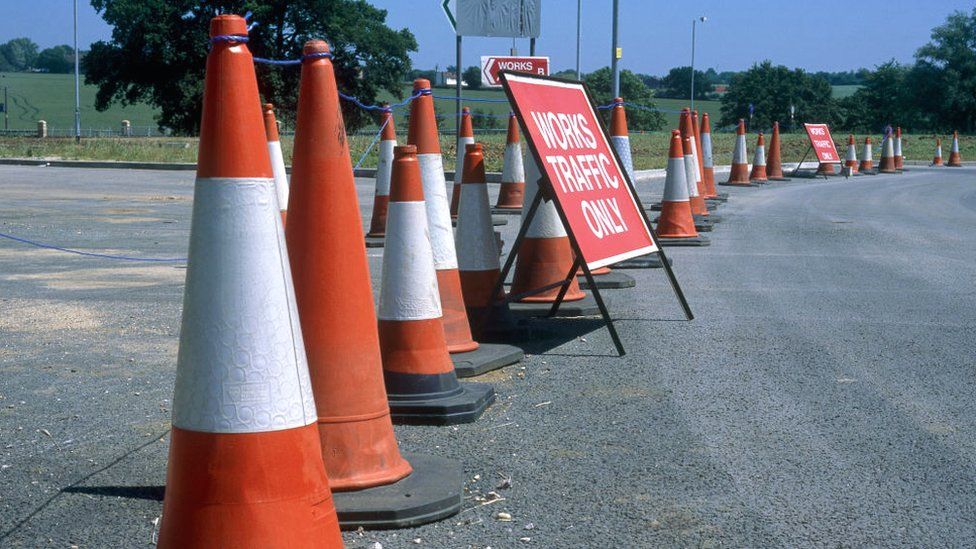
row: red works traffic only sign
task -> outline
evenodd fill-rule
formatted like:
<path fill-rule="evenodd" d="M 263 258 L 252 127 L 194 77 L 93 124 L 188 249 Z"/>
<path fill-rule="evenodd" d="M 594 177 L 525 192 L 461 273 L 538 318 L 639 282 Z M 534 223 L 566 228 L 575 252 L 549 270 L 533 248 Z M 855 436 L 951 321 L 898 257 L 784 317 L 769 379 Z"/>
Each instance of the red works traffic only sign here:
<path fill-rule="evenodd" d="M 497 87 L 501 85 L 498 74 L 501 70 L 534 74 L 545 76 L 549 75 L 549 57 L 505 56 L 481 56 L 482 85 Z"/>
<path fill-rule="evenodd" d="M 639 207 L 634 188 L 627 178 L 585 89 L 581 83 L 525 76 L 506 72 L 503 76 L 506 90 L 536 161 L 550 182 L 555 200 L 588 268 L 593 269 L 657 251 L 651 231 Z"/>
<path fill-rule="evenodd" d="M 806 123 L 804 125 L 812 147 L 820 163 L 839 163 L 841 162 L 827 124 L 812 124 Z"/>

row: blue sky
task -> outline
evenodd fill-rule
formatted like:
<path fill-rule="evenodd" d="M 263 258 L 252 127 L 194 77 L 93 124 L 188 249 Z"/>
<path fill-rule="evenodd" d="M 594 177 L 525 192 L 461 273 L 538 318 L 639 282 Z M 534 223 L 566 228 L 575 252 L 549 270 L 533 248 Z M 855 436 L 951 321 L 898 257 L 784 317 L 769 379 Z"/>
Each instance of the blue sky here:
<path fill-rule="evenodd" d="M 911 61 L 914 51 L 928 40 L 931 28 L 942 23 L 951 10 L 972 11 L 974 0 L 684 0 L 620 0 L 620 43 L 624 49 L 621 67 L 644 73 L 663 74 L 671 67 L 690 63 L 690 21 L 698 15 L 708 15 L 709 21 L 699 28 L 696 65 L 735 71 L 767 58 L 779 64 L 811 70 L 845 70 L 864 66 L 871 67 L 892 58 L 905 62 Z M 387 22 L 395 28 L 408 27 L 418 38 L 420 50 L 412 56 L 418 69 L 454 63 L 454 40 L 438 0 L 371 0 L 373 4 L 389 11 Z M 43 47 L 72 42 L 71 0 L 0 0 L 4 4 L 0 21 L 0 42 L 25 34 Z M 576 0 L 542 0 L 542 35 L 537 44 L 537 54 L 550 56 L 556 69 L 575 67 Z M 590 71 L 610 63 L 610 0 L 583 0 L 583 71 Z M 79 40 L 84 48 L 93 41 L 109 38 L 111 30 L 96 14 L 87 0 L 79 0 L 80 24 Z M 464 66 L 477 64 L 481 55 L 508 54 L 511 39 L 465 38 Z M 528 40 L 519 40 L 519 53 L 528 54 Z"/>

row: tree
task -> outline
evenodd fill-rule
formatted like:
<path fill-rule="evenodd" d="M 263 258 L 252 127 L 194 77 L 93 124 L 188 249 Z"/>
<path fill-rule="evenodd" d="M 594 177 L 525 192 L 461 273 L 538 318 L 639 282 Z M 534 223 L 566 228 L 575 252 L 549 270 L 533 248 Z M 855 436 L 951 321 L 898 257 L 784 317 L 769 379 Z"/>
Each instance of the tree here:
<path fill-rule="evenodd" d="M 628 126 L 630 130 L 652 131 L 662 129 L 665 124 L 664 116 L 656 109 L 653 99 L 653 93 L 636 74 L 628 70 L 622 70 L 620 74 L 620 92 L 625 101 L 643 106 L 643 108 L 629 108 L 627 112 Z M 604 67 L 592 73 L 585 75 L 584 79 L 599 106 L 611 103 L 614 98 L 612 94 L 612 75 L 609 67 Z M 603 111 L 605 120 L 609 123 L 609 110 Z"/>
<path fill-rule="evenodd" d="M 915 55 L 917 65 L 908 76 L 916 108 L 931 115 L 934 123 L 946 129 L 955 128 L 966 131 L 973 131 L 976 126 L 976 37 L 976 8 L 969 14 L 959 11 L 950 14 L 944 24 L 933 29 L 930 42 L 918 49 Z"/>
<path fill-rule="evenodd" d="M 791 70 L 784 66 L 773 66 L 769 60 L 752 66 L 748 71 L 733 76 L 727 92 L 722 98 L 720 125 L 727 126 L 736 124 L 739 119 L 749 119 L 749 105 L 753 106 L 752 128 L 769 128 L 774 121 L 788 121 L 790 117 L 790 105 L 795 105 L 797 122 L 803 121 L 833 123 L 836 115 L 836 106 L 832 98 L 832 88 L 824 78 L 813 76 L 800 69 Z"/>
<path fill-rule="evenodd" d="M 481 69 L 477 66 L 470 66 L 464 70 L 462 74 L 462 79 L 469 89 L 480 89 L 482 84 L 481 77 Z"/>
<path fill-rule="evenodd" d="M 36 67 L 51 73 L 69 73 L 73 71 L 74 63 L 74 51 L 72 47 L 67 45 L 59 45 L 41 51 L 37 58 Z"/>
<path fill-rule="evenodd" d="M 38 56 L 38 45 L 28 38 L 23 37 L 13 39 L 0 46 L 0 56 L 5 60 L 9 70 L 16 71 L 26 71 L 34 67 L 36 61 Z"/>
<path fill-rule="evenodd" d="M 841 118 L 840 124 L 849 130 L 878 131 L 889 124 L 911 127 L 918 118 L 906 85 L 906 79 L 909 69 L 893 60 L 878 66 L 865 77 L 862 87 L 851 96 L 839 102 Z"/>
<path fill-rule="evenodd" d="M 690 93 L 691 79 L 691 66 L 675 67 L 669 71 L 668 75 L 663 78 L 661 82 L 662 90 L 657 94 L 661 97 L 684 99 L 688 98 Z M 695 99 L 700 100 L 706 99 L 707 93 L 711 91 L 713 81 L 708 73 L 697 70 L 695 72 Z"/>
<path fill-rule="evenodd" d="M 105 111 L 112 103 L 130 104 L 146 102 L 159 108 L 158 124 L 181 134 L 197 134 L 201 115 L 205 59 L 209 47 L 208 23 L 214 13 L 253 13 L 252 21 L 258 24 L 250 31 L 248 47 L 255 56 L 276 59 L 298 59 L 305 41 L 325 37 L 334 55 L 333 63 L 339 90 L 368 103 L 375 103 L 379 90 L 386 90 L 396 96 L 403 96 L 402 82 L 410 67 L 408 52 L 417 50 L 416 39 L 407 29 L 395 31 L 385 25 L 386 11 L 374 7 L 362 0 L 294 0 L 287 2 L 272 0 L 92 0 L 92 5 L 113 28 L 111 40 L 94 43 L 86 60 L 86 83 L 97 85 L 96 108 Z M 274 103 L 282 119 L 293 119 L 297 104 L 300 68 L 257 65 L 259 87 L 265 101 Z M 344 100 L 341 104 L 347 128 L 354 130 L 370 122 L 371 115 Z"/>

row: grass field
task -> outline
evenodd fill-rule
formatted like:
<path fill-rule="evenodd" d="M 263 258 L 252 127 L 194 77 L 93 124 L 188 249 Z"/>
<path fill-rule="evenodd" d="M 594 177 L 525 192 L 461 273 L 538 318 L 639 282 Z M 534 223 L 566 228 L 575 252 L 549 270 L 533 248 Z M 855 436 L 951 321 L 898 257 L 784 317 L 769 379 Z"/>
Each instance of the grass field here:
<path fill-rule="evenodd" d="M 836 85 L 832 87 L 832 97 L 836 99 L 840 99 L 848 97 L 854 94 L 862 86 L 858 85 Z"/>
<path fill-rule="evenodd" d="M 9 129 L 35 129 L 38 120 L 46 120 L 50 129 L 74 128 L 74 76 L 66 74 L 11 73 L 0 73 L 0 88 L 7 86 L 9 101 Z M 129 120 L 134 128 L 157 127 L 154 120 L 155 110 L 147 105 L 135 105 L 128 107 L 115 106 L 104 112 L 95 111 L 94 104 L 97 87 L 84 85 L 83 75 L 80 92 L 82 128 L 107 129 L 118 129 L 123 119 Z"/>
<path fill-rule="evenodd" d="M 195 162 L 197 154 L 197 140 L 192 138 L 102 138 L 84 139 L 79 146 L 70 139 L 0 138 L 0 158 L 33 158 L 162 162 Z M 668 135 L 665 131 L 631 135 L 633 155 L 637 169 L 663 168 L 666 163 Z M 934 151 L 934 135 L 907 135 L 903 135 L 903 152 L 908 160 L 930 160 Z M 475 138 L 484 144 L 488 171 L 500 171 L 505 143 L 505 134 L 479 134 Z M 783 134 L 782 154 L 785 162 L 798 161 L 809 145 L 805 134 Z M 715 133 L 712 138 L 716 165 L 729 164 L 735 139 L 733 133 Z M 356 135 L 349 138 L 352 161 L 356 163 L 372 140 L 372 136 Z M 442 148 L 446 170 L 452 170 L 455 162 L 456 145 L 452 136 L 441 136 Z M 976 159 L 976 136 L 960 136 L 960 148 L 963 159 Z M 281 138 L 286 162 L 291 162 L 292 137 Z M 363 162 L 362 167 L 374 167 L 377 161 L 375 146 Z M 846 150 L 846 138 L 838 134 L 838 152 L 843 156 Z M 876 163 L 880 157 L 878 136 L 873 136 L 875 143 L 874 159 Z M 749 137 L 750 155 L 755 142 L 754 136 Z M 858 156 L 864 136 L 858 136 Z M 947 141 L 943 148 L 947 159 L 949 145 Z M 400 141 L 406 140 L 401 132 Z"/>

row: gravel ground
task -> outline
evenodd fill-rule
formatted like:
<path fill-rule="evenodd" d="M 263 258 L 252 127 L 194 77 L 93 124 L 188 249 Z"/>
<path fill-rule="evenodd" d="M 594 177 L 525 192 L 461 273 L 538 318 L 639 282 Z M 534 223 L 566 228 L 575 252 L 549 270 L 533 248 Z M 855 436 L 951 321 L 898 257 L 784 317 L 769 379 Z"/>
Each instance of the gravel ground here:
<path fill-rule="evenodd" d="M 516 547 L 676 547 L 976 546 L 976 414 L 973 410 L 976 327 L 976 169 L 914 169 L 901 175 L 776 183 L 760 189 L 732 189 L 709 248 L 670 248 L 676 271 L 698 319 L 685 322 L 661 271 L 627 271 L 639 281 L 635 289 L 607 291 L 628 355 L 617 359 L 606 331 L 592 319 L 551 323 L 559 337 L 530 342 L 524 363 L 481 377 L 495 385 L 500 400 L 475 424 L 453 427 L 397 427 L 402 448 L 457 458 L 465 464 L 466 507 L 459 516 L 412 530 L 345 534 L 348 547 Z M 0 239 L 0 547 L 133 547 L 149 544 L 161 507 L 184 270 L 177 264 L 132 263 L 73 256 Z M 92 251 L 147 257 L 179 257 L 185 254 L 192 192 L 192 173 L 0 167 L 0 232 Z M 364 216 L 368 216 L 372 181 L 358 180 Z M 369 250 L 375 286 L 383 251 Z M 660 194 L 661 181 L 641 182 L 649 198 Z M 503 227 L 509 241 L 517 228 Z"/>

